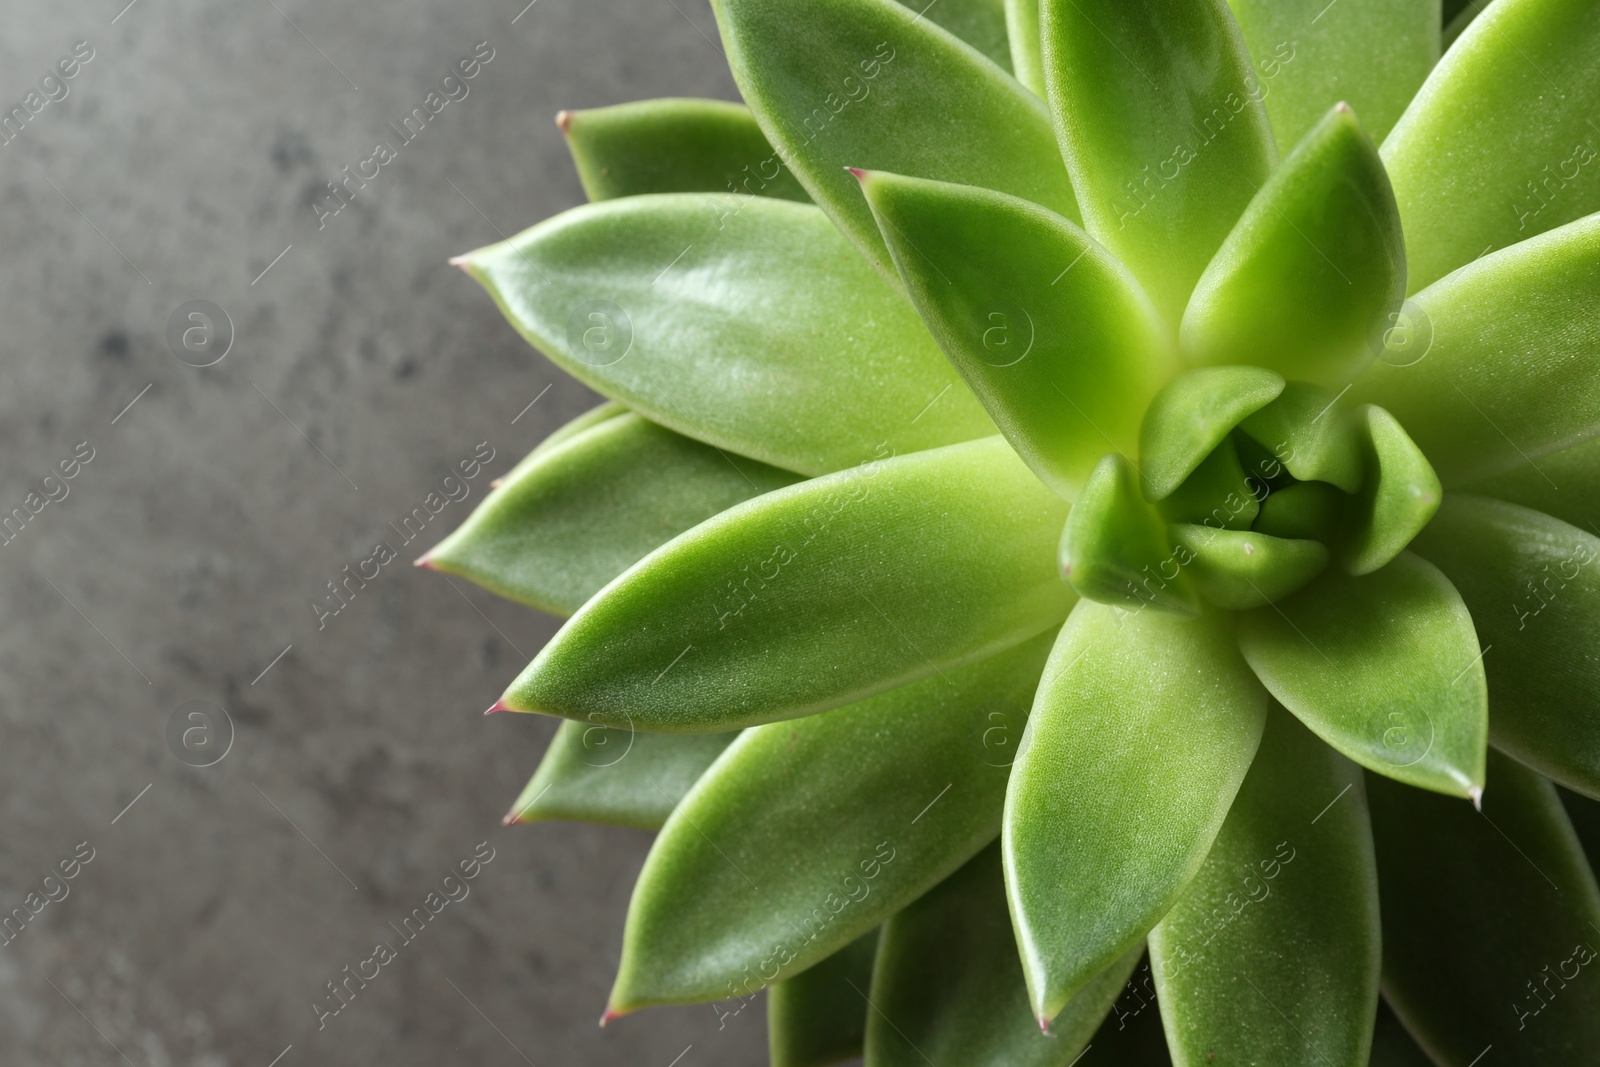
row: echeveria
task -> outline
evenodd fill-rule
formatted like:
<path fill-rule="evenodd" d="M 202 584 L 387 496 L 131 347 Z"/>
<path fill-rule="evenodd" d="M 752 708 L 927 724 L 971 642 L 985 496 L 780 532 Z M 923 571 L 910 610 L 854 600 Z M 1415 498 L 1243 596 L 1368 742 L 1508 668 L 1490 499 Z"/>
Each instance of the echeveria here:
<path fill-rule="evenodd" d="M 459 260 L 533 345 L 613 402 L 556 432 L 425 563 L 569 620 L 495 705 L 569 719 L 508 821 L 569 817 L 661 829 L 635 890 L 608 1019 L 653 1004 L 742 1001 L 769 987 L 773 1063 L 807 1067 L 864 1054 L 867 1065 L 1161 1062 L 1160 1050 L 1117 1037 L 1153 998 L 1175 1064 L 1590 1064 L 1600 1058 L 1600 893 L 1575 826 L 1600 845 L 1600 444 L 1600 256 L 1600 5 L 1582 0 L 1175 0 L 715 0 L 723 44 L 746 105 L 670 99 L 561 116 L 591 203 Z"/>

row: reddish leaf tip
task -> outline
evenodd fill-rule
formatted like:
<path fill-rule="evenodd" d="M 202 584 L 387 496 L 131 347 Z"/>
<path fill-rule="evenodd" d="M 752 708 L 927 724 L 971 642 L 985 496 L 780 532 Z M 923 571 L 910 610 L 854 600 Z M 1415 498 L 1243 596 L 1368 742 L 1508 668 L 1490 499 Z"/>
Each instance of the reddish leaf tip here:
<path fill-rule="evenodd" d="M 1047 1036 L 1052 1036 L 1048 1028 L 1049 1019 L 1041 1014 L 1037 1019 L 1041 1033 Z"/>
<path fill-rule="evenodd" d="M 599 1025 L 603 1027 L 613 1020 L 621 1017 L 626 1013 L 618 1010 L 608 1003 L 604 1013 L 599 1020 Z"/>
<path fill-rule="evenodd" d="M 503 697 L 483 713 L 487 716 L 499 712 L 511 710 L 505 702 Z"/>
<path fill-rule="evenodd" d="M 430 553 L 425 553 L 413 561 L 414 567 L 432 570 L 436 569 L 431 557 Z"/>
<path fill-rule="evenodd" d="M 859 181 L 864 181 L 868 175 L 867 171 L 859 168 L 847 166 L 845 169 L 855 177 Z"/>
<path fill-rule="evenodd" d="M 560 110 L 555 117 L 555 122 L 559 130 L 565 135 L 569 132 L 572 118 L 571 113 L 567 110 Z"/>
<path fill-rule="evenodd" d="M 468 264 L 469 254 L 463 254 L 452 258 L 447 261 L 448 265 L 456 267 L 464 271 L 468 269 Z"/>

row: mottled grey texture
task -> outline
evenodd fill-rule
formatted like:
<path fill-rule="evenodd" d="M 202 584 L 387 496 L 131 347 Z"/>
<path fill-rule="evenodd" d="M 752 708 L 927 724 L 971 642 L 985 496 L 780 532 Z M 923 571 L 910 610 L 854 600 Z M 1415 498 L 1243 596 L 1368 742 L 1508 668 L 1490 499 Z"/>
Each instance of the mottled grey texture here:
<path fill-rule="evenodd" d="M 15 0 L 0 27 L 0 101 L 10 108 L 80 39 L 96 54 L 0 155 L 5 324 L 0 396 L 0 513 L 9 513 L 82 441 L 95 458 L 0 551 L 4 828 L 0 835 L 0 912 L 16 907 L 83 840 L 96 851 L 60 902 L 50 904 L 0 951 L 0 1061 L 15 1067 L 122 1064 L 212 1065 L 306 1064 L 667 1065 L 692 1043 L 679 1067 L 759 1062 L 765 1037 L 759 1003 L 720 1031 L 711 1008 L 658 1009 L 598 1031 L 630 886 L 649 836 L 575 825 L 501 829 L 498 820 L 530 773 L 553 726 L 526 716 L 480 716 L 556 623 L 407 564 L 480 498 L 487 481 L 593 398 L 526 347 L 449 257 L 581 202 L 553 112 L 659 94 L 733 96 L 705 0 L 536 0 L 513 25 L 524 0 L 396 0 L 383 4 L 194 0 Z M 451 904 L 320 1033 L 312 1005 L 346 964 L 354 966 L 482 840 L 497 851 L 460 904 Z M 364 158 L 482 40 L 496 53 L 477 78 L 320 233 L 309 201 L 318 186 Z M 168 313 L 194 298 L 222 305 L 237 329 L 231 353 L 207 370 L 179 363 L 165 343 Z M 192 699 L 224 705 L 237 729 L 232 751 L 209 769 L 180 764 L 164 738 L 171 709 Z M 391 528 L 484 440 L 497 451 L 488 472 L 409 546 Z M 402 554 L 320 631 L 310 603 L 383 539 Z"/>

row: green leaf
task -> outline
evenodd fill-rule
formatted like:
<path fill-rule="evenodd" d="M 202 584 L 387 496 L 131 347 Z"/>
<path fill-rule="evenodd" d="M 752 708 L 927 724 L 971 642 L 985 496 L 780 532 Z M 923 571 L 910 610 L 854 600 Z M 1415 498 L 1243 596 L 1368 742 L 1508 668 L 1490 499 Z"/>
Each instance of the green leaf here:
<path fill-rule="evenodd" d="M 1443 495 L 1439 480 L 1427 458 L 1390 413 L 1376 406 L 1369 406 L 1355 416 L 1365 422 L 1367 468 L 1348 534 L 1341 546 L 1341 564 L 1353 575 L 1371 574 L 1395 558 L 1430 521 L 1438 509 Z"/>
<path fill-rule="evenodd" d="M 1505 248 L 1600 209 L 1600 136 L 1589 123 L 1600 109 L 1600 8 L 1586 0 L 1498 0 L 1479 16 L 1446 53 L 1384 143 L 1382 152 L 1406 229 L 1411 289 L 1416 291 L 1491 250 Z"/>
<path fill-rule="evenodd" d="M 899 0 L 905 7 L 948 31 L 970 45 L 1008 73 L 1012 70 L 1011 51 L 1009 43 L 1005 0 Z"/>
<path fill-rule="evenodd" d="M 1159 515 L 1141 498 L 1130 462 L 1113 453 L 1103 458 L 1068 517 L 1059 546 L 1060 572 L 1079 594 L 1102 603 L 1141 608 L 1148 603 L 1159 610 L 1189 615 L 1198 614 L 1199 604 L 1189 579 L 1168 542 L 1165 527 Z"/>
<path fill-rule="evenodd" d="M 561 112 L 557 117 L 587 195 L 592 202 L 647 193 L 718 192 L 735 199 L 759 195 L 808 202 L 808 196 L 793 175 L 784 169 L 748 109 L 738 104 L 703 99 L 671 98 L 640 101 L 602 108 Z"/>
<path fill-rule="evenodd" d="M 1177 367 L 1159 318 L 1130 273 L 1070 221 L 1025 201 L 993 191 L 866 171 L 861 183 L 907 291 L 936 340 L 1007 438 L 1040 477 L 1066 499 L 1074 499 L 1098 459 L 1108 451 L 1133 452 L 1144 408 Z"/>
<path fill-rule="evenodd" d="M 713 0 L 735 82 L 780 156 L 844 233 L 889 280 L 895 276 L 876 225 L 847 167 L 874 169 L 996 189 L 1022 197 L 1076 220 L 1079 215 L 1043 103 L 969 45 L 893 0 L 815 0 L 801 5 L 782 0 Z"/>
<path fill-rule="evenodd" d="M 1267 697 L 1236 652 L 1226 615 L 1190 620 L 1159 612 L 1128 612 L 1082 600 L 1063 628 L 1047 665 L 1007 794 L 1002 838 L 1008 890 L 1032 1008 L 1040 1019 L 1051 1019 L 1096 975 L 1137 944 L 1178 899 L 1203 862 L 1256 750 L 1266 713 Z"/>
<path fill-rule="evenodd" d="M 1181 347 L 1187 361 L 1201 365 L 1248 364 L 1272 369 L 1288 377 L 1340 388 L 1370 362 L 1374 335 L 1405 297 L 1405 247 L 1394 199 L 1376 149 L 1347 105 L 1339 104 L 1309 131 L 1255 196 L 1201 276 L 1182 318 Z"/>
<path fill-rule="evenodd" d="M 1260 514 L 1253 527 L 1258 532 L 1285 539 L 1309 539 L 1327 541 L 1338 532 L 1340 521 L 1350 500 L 1349 496 L 1329 484 L 1320 482 L 1298 482 L 1282 488 L 1274 490 L 1262 504 Z"/>
<path fill-rule="evenodd" d="M 1318 540 L 1286 539 L 1254 531 L 1218 529 L 1203 525 L 1177 524 L 1168 527 L 1168 535 L 1176 556 L 1202 597 L 1218 607 L 1236 610 L 1256 608 L 1282 599 L 1310 582 L 1326 567 L 1329 552 Z"/>
<path fill-rule="evenodd" d="M 1228 0 L 1255 61 L 1265 106 L 1280 145 L 1295 144 L 1333 105 L 1343 100 L 1353 105 L 1374 138 L 1380 141 L 1397 121 L 1439 57 L 1441 17 L 1439 0 L 1341 0 L 1332 6 L 1325 0 Z"/>
<path fill-rule="evenodd" d="M 1064 1067 L 1076 1061 L 1117 997 L 1144 950 L 1139 944 L 1088 983 L 1055 1020 L 1046 1036 L 1032 1014 L 1017 957 L 1008 910 L 998 842 L 886 924 L 872 986 L 873 1011 L 867 1022 L 866 1062 L 874 1067 L 923 1067 L 927 1064 L 1003 1064 L 1009 1067 Z"/>
<path fill-rule="evenodd" d="M 613 401 L 606 401 L 565 423 L 546 437 L 507 472 L 491 481 L 491 487 L 496 488 L 517 478 L 529 468 L 540 462 L 543 456 L 558 445 L 609 419 L 628 413 L 626 406 Z"/>
<path fill-rule="evenodd" d="M 1061 622 L 1073 598 L 1052 567 L 1053 550 L 1067 507 L 1042 486 L 1000 438 L 883 460 L 771 493 L 725 512 L 665 545 L 584 606 L 543 649 L 502 698 L 507 708 L 663 732 L 716 731 L 806 715 L 849 703 L 1008 648 Z"/>
<path fill-rule="evenodd" d="M 1264 448 L 1298 480 L 1327 482 L 1352 494 L 1360 488 L 1364 477 L 1365 427 L 1345 406 L 1338 404 L 1336 395 L 1307 382 L 1288 382 L 1280 396 L 1242 421 L 1239 428 Z M 1266 478 L 1276 477 L 1280 472 L 1271 466 L 1251 472 Z"/>
<path fill-rule="evenodd" d="M 1442 15 L 1444 27 L 1442 38 L 1445 49 L 1451 48 L 1477 16 L 1492 0 L 1444 0 Z"/>
<path fill-rule="evenodd" d="M 1260 748 L 1199 875 L 1152 933 L 1148 941 L 1175 1061 L 1183 1067 L 1206 1067 L 1211 1063 L 1367 1067 L 1381 963 L 1378 888 L 1372 840 L 1360 769 L 1330 749 L 1280 708 L 1270 714 Z"/>
<path fill-rule="evenodd" d="M 1527 461 L 1514 469 L 1463 485 L 1463 491 L 1494 497 L 1538 510 L 1592 533 L 1600 534 L 1600 470 L 1600 438 Z"/>
<path fill-rule="evenodd" d="M 611 580 L 665 542 L 740 502 L 800 481 L 799 475 L 727 453 L 675 433 L 627 412 L 604 421 L 519 465 L 461 526 L 419 560 L 423 565 L 468 579 L 501 596 L 556 614 L 570 615 Z"/>
<path fill-rule="evenodd" d="M 1005 0 L 1005 12 L 1011 56 L 1011 67 L 1017 79 L 1032 92 L 1042 99 L 1046 94 L 1040 36 L 1040 0 Z"/>
<path fill-rule="evenodd" d="M 998 833 L 1009 760 L 993 731 L 1019 736 L 1052 638 L 1042 635 L 1010 651 L 827 714 L 747 730 L 680 804 L 655 842 L 633 891 L 612 1007 L 619 1014 L 652 1004 L 753 996 L 765 984 L 794 976 L 888 919 L 966 862 Z"/>
<path fill-rule="evenodd" d="M 1171 1067 L 1172 1063 L 1158 1006 L 1156 988 L 1147 958 L 1135 971 L 1079 1062 L 1078 1067 Z"/>
<path fill-rule="evenodd" d="M 1449 486 L 1508 469 L 1586 440 L 1600 430 L 1600 319 L 1590 309 L 1600 285 L 1600 217 L 1599 213 L 1478 260 L 1417 295 L 1406 310 L 1422 331 L 1431 330 L 1431 342 L 1405 355 L 1406 365 L 1379 362 L 1354 386 L 1350 399 L 1380 404 L 1395 415 Z"/>
<path fill-rule="evenodd" d="M 1140 434 L 1140 472 L 1144 496 L 1155 503 L 1172 493 L 1243 419 L 1272 402 L 1285 388 L 1284 379 L 1274 372 L 1254 367 L 1233 366 L 1190 370 L 1173 379 L 1157 395 L 1146 412 Z"/>
<path fill-rule="evenodd" d="M 1170 523 L 1194 523 L 1225 529 L 1248 529 L 1260 510 L 1260 494 L 1265 491 L 1263 479 L 1252 480 L 1246 473 L 1233 437 L 1227 437 L 1173 493 L 1162 500 L 1158 507 L 1159 514 Z"/>
<path fill-rule="evenodd" d="M 1514 1067 L 1590 1064 L 1600 1043 L 1600 984 L 1594 972 L 1600 936 L 1600 894 L 1553 786 L 1506 756 L 1492 751 L 1482 815 L 1468 805 L 1372 776 L 1368 783 L 1382 895 L 1385 997 L 1413 1035 L 1441 1067 L 1467 1067 L 1493 1045 L 1485 1060 Z"/>
<path fill-rule="evenodd" d="M 1449 580 L 1433 565 L 1410 553 L 1403 553 L 1385 568 L 1362 578 L 1332 570 L 1285 602 L 1240 615 L 1239 645 L 1247 661 L 1272 694 L 1326 742 L 1365 767 L 1405 783 L 1465 798 L 1482 787 L 1488 711 L 1484 670 L 1471 616 Z"/>
<path fill-rule="evenodd" d="M 1147 0 L 1041 0 L 1045 77 L 1061 146 L 1088 232 L 1131 268 L 1171 324 L 1176 325 L 1194 284 L 1276 161 L 1273 140 L 1244 42 L 1224 0 L 1199 0 L 1178 4 Z"/>
<path fill-rule="evenodd" d="M 870 985 L 880 934 L 874 929 L 826 959 L 791 978 L 774 983 L 769 989 L 767 1005 L 770 1067 L 823 1067 L 861 1056 L 868 1015 L 867 991 Z"/>
<path fill-rule="evenodd" d="M 1434 1067 L 1433 1062 L 1406 1031 L 1403 1025 L 1386 1004 L 1380 1003 L 1373 1035 L 1370 1067 Z"/>
<path fill-rule="evenodd" d="M 537 770 L 506 817 L 507 824 L 554 820 L 565 820 L 658 829 L 685 793 L 735 738 L 738 732 L 677 736 L 619 730 L 581 722 L 562 722 Z"/>
<path fill-rule="evenodd" d="M 1542 774 L 1593 797 L 1600 797 L 1600 654 L 1593 637 L 1600 628 L 1600 538 L 1538 512 L 1487 498 L 1452 493 L 1436 521 L 1419 537 L 1415 550 L 1441 569 L 1459 591 L 1471 613 L 1484 654 L 1491 709 L 1490 738 L 1494 744 Z"/>
<path fill-rule="evenodd" d="M 956 377 L 912 309 L 860 262 L 818 208 L 758 197 L 730 209 L 725 198 L 696 193 L 632 197 L 577 208 L 464 258 L 466 269 L 484 285 L 519 332 L 581 381 L 657 422 L 709 444 L 809 475 L 841 469 L 880 453 L 880 445 L 908 452 L 994 433 L 991 422 Z"/>

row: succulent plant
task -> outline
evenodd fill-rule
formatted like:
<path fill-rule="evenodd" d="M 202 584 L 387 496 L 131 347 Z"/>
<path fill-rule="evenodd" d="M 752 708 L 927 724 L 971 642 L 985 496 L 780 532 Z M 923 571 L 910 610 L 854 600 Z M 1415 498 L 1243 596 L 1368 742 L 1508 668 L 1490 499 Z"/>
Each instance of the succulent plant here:
<path fill-rule="evenodd" d="M 773 1063 L 804 1067 L 862 1054 L 870 1065 L 1122 1063 L 1548 1065 L 1600 1063 L 1600 894 L 1582 843 L 1600 840 L 1600 348 L 1600 4 L 1571 0 L 1178 0 L 713 0 L 723 48 L 746 105 L 667 99 L 560 115 L 590 202 L 459 260 L 528 341 L 610 402 L 561 429 L 517 466 L 460 529 L 419 561 L 568 620 L 494 707 L 567 719 L 507 821 L 568 818 L 660 829 L 633 894 L 608 1019 L 649 1005 L 709 1002 L 724 1021 L 767 988 Z"/>

